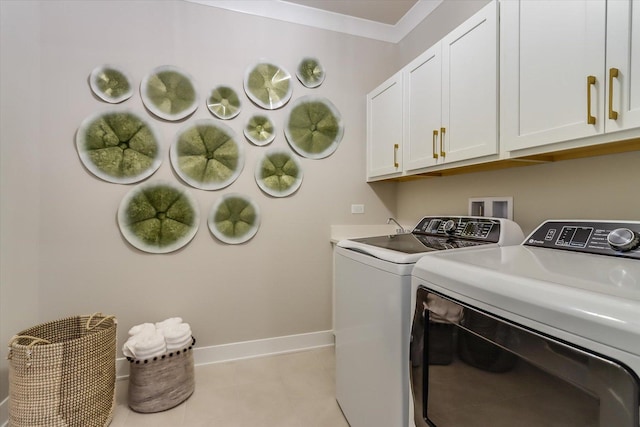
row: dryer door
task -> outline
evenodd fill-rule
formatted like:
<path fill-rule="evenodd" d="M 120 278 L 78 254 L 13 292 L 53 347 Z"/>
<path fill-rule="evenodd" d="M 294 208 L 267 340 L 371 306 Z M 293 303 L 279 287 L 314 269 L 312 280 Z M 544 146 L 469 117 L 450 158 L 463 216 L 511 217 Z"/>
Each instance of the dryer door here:
<path fill-rule="evenodd" d="M 639 427 L 638 404 L 639 387 L 637 378 L 621 364 L 504 320 L 433 292 L 421 286 L 417 289 L 415 313 L 412 326 L 410 354 L 410 378 L 415 408 L 413 416 L 416 427 L 484 427 L 488 426 L 499 427 L 535 427 L 560 424 L 564 427 Z"/>

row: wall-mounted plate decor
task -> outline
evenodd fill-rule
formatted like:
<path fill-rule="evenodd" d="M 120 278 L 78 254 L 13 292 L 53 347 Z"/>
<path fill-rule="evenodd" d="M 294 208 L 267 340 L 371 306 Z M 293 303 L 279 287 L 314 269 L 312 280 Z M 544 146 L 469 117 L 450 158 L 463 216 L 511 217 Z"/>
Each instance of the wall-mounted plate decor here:
<path fill-rule="evenodd" d="M 199 226 L 199 213 L 196 200 L 183 188 L 170 182 L 158 181 L 145 183 L 135 187 L 124 197 L 119 206 L 117 217 L 120 230 L 124 238 L 133 246 L 143 251 L 153 253 L 166 253 L 174 251 L 184 246 L 192 240 Z"/>
<path fill-rule="evenodd" d="M 290 74 L 283 68 L 269 62 L 260 62 L 248 68 L 245 74 L 244 81 L 244 88 L 247 95 L 255 104 L 262 108 L 270 110 L 278 109 L 286 104 L 290 99 L 293 91 Z"/>
<path fill-rule="evenodd" d="M 92 115 L 82 122 L 76 134 L 76 146 L 81 162 L 90 172 L 99 178 L 109 182 L 121 184 L 131 184 L 145 179 L 152 175 L 160 166 L 162 161 L 159 140 L 156 133 L 149 123 L 135 113 L 127 110 L 116 110 Z"/>
<path fill-rule="evenodd" d="M 253 144 L 257 146 L 262 146 L 267 145 L 275 139 L 275 129 L 273 124 L 267 116 L 261 115 L 254 115 L 250 119 L 245 127 L 243 132 L 246 138 Z"/>
<path fill-rule="evenodd" d="M 211 119 L 201 119 L 186 125 L 177 135 L 175 140 L 170 149 L 170 158 L 173 168 L 182 180 L 193 187 L 205 190 L 216 190 L 226 187 L 235 181 L 242 171 L 244 164 L 244 148 L 237 141 L 234 131 L 224 124 Z"/>
<path fill-rule="evenodd" d="M 321 85 L 325 78 L 325 71 L 317 59 L 309 57 L 305 57 L 299 64 L 296 72 L 296 76 L 303 85 L 308 88 L 315 88 Z"/>
<path fill-rule="evenodd" d="M 251 239 L 257 232 L 260 225 L 260 211 L 258 205 L 247 196 L 236 193 L 231 193 L 223 196 L 217 201 L 213 205 L 208 218 L 208 226 L 212 234 L 219 240 L 228 244 L 238 244 L 243 243 Z"/>
<path fill-rule="evenodd" d="M 291 106 L 288 118 L 286 120 L 284 132 L 289 145 L 300 155 L 312 159 L 319 159 L 327 157 L 335 151 L 342 139 L 344 131 L 341 115 L 335 106 L 327 98 L 311 96 L 304 96 L 295 100 Z"/>
<path fill-rule="evenodd" d="M 167 65 L 155 68 L 152 72 L 143 79 L 140 86 L 141 96 L 144 104 L 151 113 L 165 120 L 174 121 L 180 120 L 192 114 L 198 108 L 198 99 L 193 78 L 183 71 L 176 67 Z"/>
<path fill-rule="evenodd" d="M 133 87 L 132 80 L 128 74 L 114 66 L 110 65 L 103 65 L 94 69 L 90 75 L 89 82 L 93 93 L 105 102 L 117 104 L 130 98 L 133 93 Z"/>
<path fill-rule="evenodd" d="M 266 193 L 274 197 L 285 197 L 290 195 L 296 191 L 301 185 L 303 177 L 303 172 L 298 160 L 290 150 L 274 148 L 267 151 L 259 160 L 256 166 L 255 173 L 255 179 L 259 187 Z"/>
<path fill-rule="evenodd" d="M 207 106 L 210 112 L 219 118 L 225 120 L 234 118 L 241 112 L 241 102 L 236 92 L 232 88 L 225 86 L 219 86 L 213 89 L 207 101 Z"/>

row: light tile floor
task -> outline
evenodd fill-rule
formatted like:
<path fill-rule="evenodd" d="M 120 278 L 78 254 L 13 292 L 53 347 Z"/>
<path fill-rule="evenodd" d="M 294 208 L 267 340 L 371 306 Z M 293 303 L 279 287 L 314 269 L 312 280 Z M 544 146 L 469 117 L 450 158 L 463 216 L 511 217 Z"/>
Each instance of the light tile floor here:
<path fill-rule="evenodd" d="M 335 399 L 335 367 L 334 346 L 318 349 L 280 355 L 206 365 L 195 367 L 195 390 L 193 395 L 183 403 L 175 408 L 160 413 L 142 414 L 130 410 L 127 405 L 128 380 L 119 380 L 116 385 L 117 405 L 111 427 L 181 427 L 246 427 L 349 427 Z"/>

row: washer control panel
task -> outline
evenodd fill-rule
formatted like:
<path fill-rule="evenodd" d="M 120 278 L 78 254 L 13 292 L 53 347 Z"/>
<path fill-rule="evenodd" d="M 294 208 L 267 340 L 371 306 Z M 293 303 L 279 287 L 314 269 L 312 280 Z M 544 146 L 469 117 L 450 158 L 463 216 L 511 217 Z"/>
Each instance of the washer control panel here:
<path fill-rule="evenodd" d="M 442 236 L 454 238 L 480 240 L 494 243 L 500 241 L 500 223 L 498 220 L 479 217 L 424 217 L 413 230 L 413 234 L 418 234 L 434 236 Z"/>
<path fill-rule="evenodd" d="M 551 220 L 543 223 L 525 240 L 524 245 L 542 247 L 587 253 L 640 259 L 640 221 L 630 221 L 626 222 L 614 221 L 589 221 L 585 220 L 567 221 L 559 221 Z"/>

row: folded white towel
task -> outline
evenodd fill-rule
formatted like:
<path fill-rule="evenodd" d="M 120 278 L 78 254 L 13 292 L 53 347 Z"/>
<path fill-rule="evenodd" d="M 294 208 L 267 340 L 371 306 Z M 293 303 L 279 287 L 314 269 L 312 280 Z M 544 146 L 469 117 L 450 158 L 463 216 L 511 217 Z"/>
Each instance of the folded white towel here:
<path fill-rule="evenodd" d="M 134 340 L 133 345 L 133 357 L 139 360 L 148 359 L 163 355 L 167 350 L 166 344 L 164 338 L 161 334 L 155 333 L 157 334 L 144 334 L 133 337 Z"/>
<path fill-rule="evenodd" d="M 162 329 L 168 326 L 180 324 L 183 322 L 182 318 L 178 317 L 173 317 L 175 318 L 169 318 L 161 322 L 159 322 L 155 323 L 155 327 L 158 329 Z"/>
<path fill-rule="evenodd" d="M 155 333 L 156 329 L 155 325 L 151 323 L 142 323 L 144 324 L 137 325 L 132 327 L 128 332 L 129 336 L 132 336 L 137 335 L 141 333 Z"/>
<path fill-rule="evenodd" d="M 192 340 L 192 333 L 189 323 L 182 323 L 182 318 L 178 317 L 174 317 L 154 324 L 150 323 L 146 323 L 134 326 L 129 331 L 130 336 L 123 346 L 123 354 L 127 357 L 139 360 L 149 359 L 163 355 L 167 353 L 184 349 L 190 347 Z"/>

